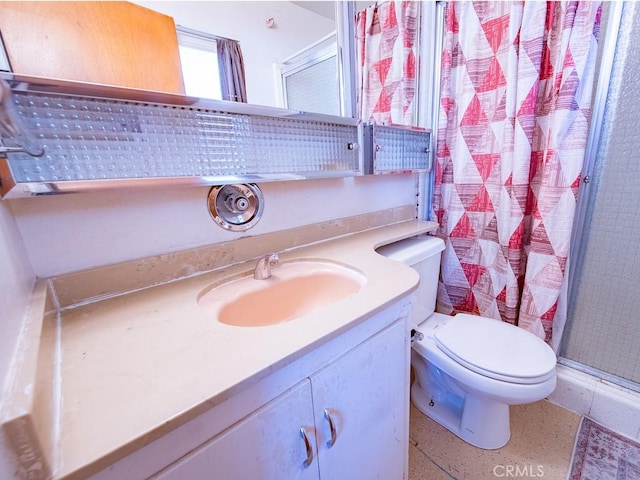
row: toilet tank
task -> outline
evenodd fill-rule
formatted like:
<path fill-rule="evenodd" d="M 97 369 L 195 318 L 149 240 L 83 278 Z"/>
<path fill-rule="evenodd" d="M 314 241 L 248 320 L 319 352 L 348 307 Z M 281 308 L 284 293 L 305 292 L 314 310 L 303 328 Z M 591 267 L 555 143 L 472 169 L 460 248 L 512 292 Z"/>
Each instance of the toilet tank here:
<path fill-rule="evenodd" d="M 411 299 L 412 307 L 409 322 L 413 325 L 419 325 L 435 311 L 441 257 L 441 253 L 445 247 L 443 240 L 433 236 L 422 235 L 413 237 L 380 247 L 376 251 L 380 254 L 405 264 L 415 269 L 421 278 L 417 290 L 413 292 Z"/>

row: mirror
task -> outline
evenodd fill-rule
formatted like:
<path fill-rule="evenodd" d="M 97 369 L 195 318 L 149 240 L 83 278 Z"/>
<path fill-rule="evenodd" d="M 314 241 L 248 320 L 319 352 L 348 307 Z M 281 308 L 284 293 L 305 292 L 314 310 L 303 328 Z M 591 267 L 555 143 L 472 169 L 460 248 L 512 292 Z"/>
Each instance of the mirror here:
<path fill-rule="evenodd" d="M 239 41 L 244 60 L 248 104 L 297 109 L 341 116 L 338 82 L 337 49 L 336 5 L 333 1 L 298 2 L 280 1 L 215 1 L 211 2 L 157 1 L 136 1 L 137 4 L 172 17 L 177 26 Z M 287 86 L 289 93 L 289 99 L 282 92 Z M 186 84 L 188 95 L 190 87 Z"/>
<path fill-rule="evenodd" d="M 38 5 L 26 15 L 14 13 L 19 9 L 28 10 L 30 2 L 0 2 L 0 28 L 7 44 L 23 58 L 28 56 L 41 63 L 48 62 L 47 56 L 42 54 L 49 45 L 43 31 L 48 31 L 48 36 L 58 37 L 58 42 L 50 45 L 56 49 L 56 60 L 64 70 L 60 76 L 23 70 L 12 64 L 14 73 L 113 85 L 125 85 L 147 90 L 179 93 L 180 89 L 164 87 L 151 78 L 164 75 L 163 71 L 180 71 L 180 57 L 168 54 L 166 45 L 174 45 L 176 41 L 162 37 L 168 30 L 156 26 L 172 18 L 176 26 L 239 41 L 244 59 L 248 104 L 283 108 L 352 117 L 351 89 L 343 79 L 350 72 L 339 65 L 341 58 L 350 59 L 350 54 L 340 55 L 338 46 L 345 43 L 345 36 L 338 24 L 343 13 L 351 2 L 315 1 L 166 1 L 104 2 L 90 2 L 92 10 L 85 13 L 83 2 L 61 2 L 64 6 L 56 11 L 58 18 L 52 23 L 50 13 Z M 119 58 L 123 64 L 144 63 L 144 67 L 135 68 L 148 78 L 139 83 L 119 83 L 111 79 L 108 70 L 120 67 L 102 67 L 93 57 L 98 58 Z M 126 41 L 135 35 L 145 37 L 143 45 L 149 45 L 148 54 L 141 58 L 139 53 L 129 54 L 120 47 L 120 52 L 105 44 L 118 44 L 118 38 Z M 29 52 L 23 47 L 25 28 L 37 39 Z M 10 38 L 7 18 L 12 15 L 17 18 L 14 37 Z M 283 84 L 289 81 L 289 99 L 283 92 Z M 84 71 L 77 74 L 78 66 L 88 57 L 88 62 L 81 67 Z M 143 12 L 137 22 L 129 19 L 138 15 L 137 9 Z M 89 36 L 98 38 L 86 38 L 86 31 L 102 33 Z M 330 88 L 325 94 L 318 84 Z M 93 75 L 90 70 L 108 71 Z M 186 90 L 185 94 L 201 97 Z M 132 7 L 125 11 L 123 4 Z M 83 45 L 80 50 L 72 45 Z"/>

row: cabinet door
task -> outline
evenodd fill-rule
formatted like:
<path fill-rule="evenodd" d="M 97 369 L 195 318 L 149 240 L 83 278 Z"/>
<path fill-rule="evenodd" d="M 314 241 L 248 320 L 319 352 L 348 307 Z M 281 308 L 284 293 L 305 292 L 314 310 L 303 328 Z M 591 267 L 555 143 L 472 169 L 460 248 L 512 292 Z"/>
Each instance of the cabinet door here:
<path fill-rule="evenodd" d="M 314 480 L 320 478 L 316 456 L 317 451 L 314 434 L 310 384 L 308 379 L 297 385 L 174 464 L 155 476 L 155 480 L 197 480 L 201 479 L 214 480 Z M 301 428 L 305 430 L 306 442 L 301 433 Z"/>
<path fill-rule="evenodd" d="M 384 480 L 401 480 L 407 464 L 408 446 L 408 377 L 409 373 L 408 340 L 404 322 L 397 322 L 367 341 L 315 375 L 311 377 L 316 428 L 318 432 L 318 454 L 321 478 L 329 480 L 377 479 Z M 334 442 L 331 446 L 331 426 L 333 422 Z"/>

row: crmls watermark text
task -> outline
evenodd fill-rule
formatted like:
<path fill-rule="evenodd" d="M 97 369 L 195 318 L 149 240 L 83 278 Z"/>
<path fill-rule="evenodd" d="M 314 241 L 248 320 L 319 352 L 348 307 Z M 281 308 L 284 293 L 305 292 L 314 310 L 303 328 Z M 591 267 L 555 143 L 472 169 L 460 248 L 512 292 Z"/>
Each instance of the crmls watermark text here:
<path fill-rule="evenodd" d="M 544 477 L 544 469 L 543 465 L 509 465 L 511 464 L 504 465 L 500 464 L 493 467 L 493 474 L 499 478 L 533 478 Z"/>

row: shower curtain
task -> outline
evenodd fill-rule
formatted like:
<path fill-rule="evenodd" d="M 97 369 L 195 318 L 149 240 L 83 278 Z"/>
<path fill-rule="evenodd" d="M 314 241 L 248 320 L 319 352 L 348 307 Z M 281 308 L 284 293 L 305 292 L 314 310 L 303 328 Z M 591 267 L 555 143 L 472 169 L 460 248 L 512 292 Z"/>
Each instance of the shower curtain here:
<path fill-rule="evenodd" d="M 420 1 L 386 1 L 375 3 L 356 15 L 356 55 L 358 59 L 359 86 L 358 91 L 359 118 L 365 121 L 374 120 L 377 124 L 415 125 L 415 108 L 414 104 L 416 88 L 419 8 Z"/>
<path fill-rule="evenodd" d="M 440 225 L 438 233 L 446 242 L 438 295 L 438 310 L 445 313 L 469 312 L 502 320 L 525 328 L 543 338 L 557 350 L 566 312 L 565 307 L 566 275 L 571 231 L 586 144 L 602 2 L 539 2 L 481 2 L 457 1 L 447 3 L 435 183 L 434 214 Z"/>

